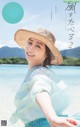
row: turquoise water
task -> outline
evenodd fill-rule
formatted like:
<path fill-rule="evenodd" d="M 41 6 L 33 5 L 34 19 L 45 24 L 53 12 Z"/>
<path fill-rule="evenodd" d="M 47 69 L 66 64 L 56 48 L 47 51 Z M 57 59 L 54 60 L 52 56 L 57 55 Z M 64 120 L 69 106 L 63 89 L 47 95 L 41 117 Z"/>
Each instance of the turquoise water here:
<path fill-rule="evenodd" d="M 26 65 L 16 65 L 12 64 L 14 65 L 10 65 L 4 64 L 6 65 L 2 64 L 4 65 L 0 65 L 0 86 L 6 85 L 11 86 L 14 84 L 14 86 L 19 85 L 20 85 L 24 78 L 28 70 L 28 66 Z M 80 66 L 76 67 L 78 66 L 51 66 L 50 68 L 53 72 L 54 73 L 56 74 L 54 76 L 53 74 L 53 79 L 57 79 L 65 81 L 68 85 L 80 85 Z"/>
<path fill-rule="evenodd" d="M 24 79 L 27 73 L 28 69 L 28 65 L 20 65 L 10 64 L 12 65 L 7 64 L 4 64 L 0 65 L 0 88 L 3 87 L 4 87 L 10 90 L 10 91 L 14 91 L 16 92 L 19 87 Z M 80 86 L 80 66 L 76 67 L 78 66 L 51 66 L 50 69 L 52 70 L 53 74 L 53 80 L 60 80 L 58 81 L 62 80 L 71 88 L 69 89 L 73 89 L 75 90 L 76 88 L 76 92 L 79 92 Z M 73 92 L 73 90 L 70 91 Z"/>

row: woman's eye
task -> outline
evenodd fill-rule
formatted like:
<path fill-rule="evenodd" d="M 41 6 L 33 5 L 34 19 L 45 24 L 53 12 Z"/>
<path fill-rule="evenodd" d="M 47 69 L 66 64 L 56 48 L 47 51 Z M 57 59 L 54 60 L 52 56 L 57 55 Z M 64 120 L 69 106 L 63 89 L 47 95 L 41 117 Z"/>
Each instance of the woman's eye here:
<path fill-rule="evenodd" d="M 37 44 L 36 47 L 40 48 L 39 44 L 38 46 Z"/>

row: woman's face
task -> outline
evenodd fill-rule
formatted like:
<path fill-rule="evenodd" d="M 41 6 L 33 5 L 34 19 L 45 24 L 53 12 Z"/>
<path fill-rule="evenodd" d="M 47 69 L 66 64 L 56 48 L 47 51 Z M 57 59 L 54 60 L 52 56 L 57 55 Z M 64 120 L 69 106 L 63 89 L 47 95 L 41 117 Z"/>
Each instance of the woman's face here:
<path fill-rule="evenodd" d="M 30 64 L 30 66 L 43 65 L 44 59 L 45 61 L 46 55 L 45 44 L 39 40 L 34 38 L 29 38 L 29 39 L 26 45 L 26 49 L 25 52 L 27 61 L 28 59 L 28 64 Z"/>

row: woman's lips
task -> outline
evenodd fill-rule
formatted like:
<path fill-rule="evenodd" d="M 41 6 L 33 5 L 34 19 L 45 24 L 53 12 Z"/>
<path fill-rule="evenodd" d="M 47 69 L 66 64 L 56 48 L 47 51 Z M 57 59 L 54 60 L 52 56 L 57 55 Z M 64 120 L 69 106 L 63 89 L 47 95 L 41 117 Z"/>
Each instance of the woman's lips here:
<path fill-rule="evenodd" d="M 31 54 L 27 52 L 27 56 L 33 57 L 34 55 Z"/>

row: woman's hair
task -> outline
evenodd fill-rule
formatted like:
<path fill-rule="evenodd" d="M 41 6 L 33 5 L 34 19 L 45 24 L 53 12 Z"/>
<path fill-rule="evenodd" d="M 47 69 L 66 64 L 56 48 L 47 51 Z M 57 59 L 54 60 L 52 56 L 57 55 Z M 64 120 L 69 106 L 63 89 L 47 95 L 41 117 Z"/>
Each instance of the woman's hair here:
<path fill-rule="evenodd" d="M 47 56 L 44 61 L 43 66 L 50 65 L 51 65 L 51 52 L 49 48 L 45 45 L 46 54 Z"/>

